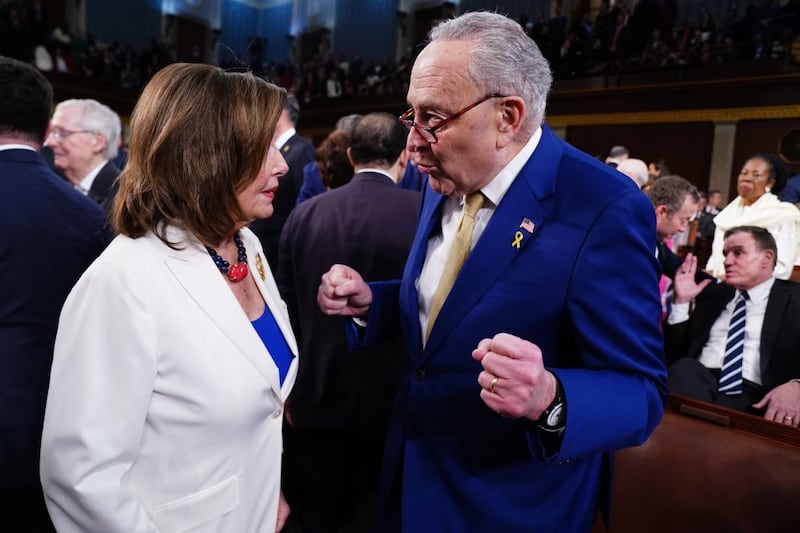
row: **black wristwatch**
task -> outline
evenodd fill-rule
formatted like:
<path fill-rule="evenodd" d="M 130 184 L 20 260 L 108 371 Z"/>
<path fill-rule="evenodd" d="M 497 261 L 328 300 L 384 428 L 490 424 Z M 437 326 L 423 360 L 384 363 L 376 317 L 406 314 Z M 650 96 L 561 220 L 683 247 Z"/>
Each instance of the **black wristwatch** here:
<path fill-rule="evenodd" d="M 550 433 L 560 434 L 564 431 L 566 424 L 566 402 L 562 385 L 556 376 L 556 394 L 554 399 L 548 407 L 543 412 L 537 422 L 537 426 L 543 431 Z"/>

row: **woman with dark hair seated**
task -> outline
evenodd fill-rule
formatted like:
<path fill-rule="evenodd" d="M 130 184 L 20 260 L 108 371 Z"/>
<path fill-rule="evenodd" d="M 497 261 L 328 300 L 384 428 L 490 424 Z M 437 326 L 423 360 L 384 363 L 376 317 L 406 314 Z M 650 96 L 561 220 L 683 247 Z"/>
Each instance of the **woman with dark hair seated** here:
<path fill-rule="evenodd" d="M 783 162 L 777 155 L 769 153 L 760 153 L 751 157 L 746 161 L 739 174 L 737 188 L 738 196 L 713 219 L 716 226 L 711 255 L 705 269 L 716 277 L 724 279 L 725 273 L 723 250 L 724 234 L 728 229 L 738 226 L 757 226 L 769 230 L 777 244 L 778 255 L 774 275 L 780 279 L 788 279 L 792 273 L 795 259 L 800 218 L 800 212 L 796 206 L 779 200 L 776 195 L 786 186 L 787 170 Z"/>

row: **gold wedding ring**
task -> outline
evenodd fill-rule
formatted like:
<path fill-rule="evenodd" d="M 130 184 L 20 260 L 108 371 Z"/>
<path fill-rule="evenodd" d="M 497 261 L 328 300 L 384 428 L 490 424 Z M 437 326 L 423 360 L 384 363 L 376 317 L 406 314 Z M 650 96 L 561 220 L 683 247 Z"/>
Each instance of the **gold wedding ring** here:
<path fill-rule="evenodd" d="M 494 388 L 499 378 L 498 377 L 494 377 L 491 381 L 490 384 L 489 389 L 488 389 L 490 393 L 494 393 Z"/>

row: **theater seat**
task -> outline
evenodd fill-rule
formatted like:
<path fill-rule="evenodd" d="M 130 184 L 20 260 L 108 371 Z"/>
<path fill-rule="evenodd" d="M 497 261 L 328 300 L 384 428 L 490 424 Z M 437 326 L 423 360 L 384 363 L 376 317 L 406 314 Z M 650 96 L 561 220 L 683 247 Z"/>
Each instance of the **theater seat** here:
<path fill-rule="evenodd" d="M 680 397 L 671 397 L 662 422 L 643 446 L 621 450 L 616 453 L 611 512 L 608 531 L 597 521 L 594 533 L 721 532 L 800 532 L 800 430 L 720 407 Z"/>

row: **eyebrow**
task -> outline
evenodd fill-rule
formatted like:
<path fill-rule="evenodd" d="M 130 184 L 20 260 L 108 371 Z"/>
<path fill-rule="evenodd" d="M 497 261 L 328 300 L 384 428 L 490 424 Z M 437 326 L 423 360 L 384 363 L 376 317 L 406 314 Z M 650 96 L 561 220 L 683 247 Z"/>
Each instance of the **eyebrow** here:
<path fill-rule="evenodd" d="M 723 255 L 725 255 L 730 252 L 733 251 L 745 250 L 745 247 L 741 245 L 736 245 L 729 248 L 724 248 L 723 251 Z"/>

